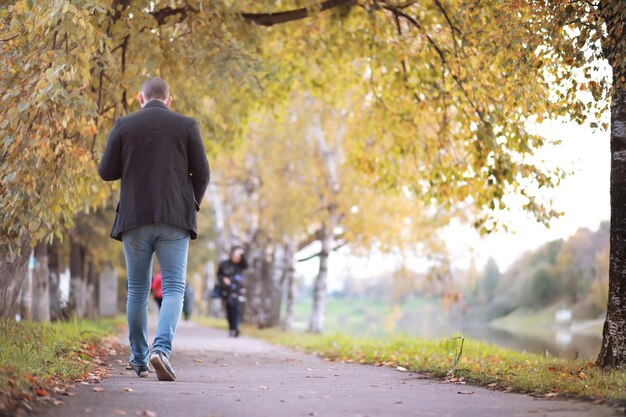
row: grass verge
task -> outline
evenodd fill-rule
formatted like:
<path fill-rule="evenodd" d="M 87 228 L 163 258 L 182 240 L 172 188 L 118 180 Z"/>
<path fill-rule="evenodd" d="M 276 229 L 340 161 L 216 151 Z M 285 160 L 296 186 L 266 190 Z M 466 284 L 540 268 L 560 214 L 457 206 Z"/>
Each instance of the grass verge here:
<path fill-rule="evenodd" d="M 35 398 L 51 398 L 51 392 L 65 392 L 63 386 L 79 379 L 97 379 L 102 376 L 93 371 L 93 366 L 101 364 L 100 357 L 100 349 L 106 338 L 117 331 L 121 322 L 120 318 L 113 318 L 94 321 L 80 320 L 68 322 L 44 323 L 0 321 L 0 415 L 9 414 L 21 406 L 29 408 L 29 403 Z"/>
<path fill-rule="evenodd" d="M 441 340 L 426 340 L 400 335 L 395 335 L 383 338 L 370 338 L 346 336 L 337 333 L 320 335 L 305 333 L 287 332 L 276 329 L 260 329 L 245 325 L 242 329 L 244 334 L 277 344 L 294 348 L 319 355 L 328 359 L 381 366 L 399 366 L 411 371 L 427 374 L 434 378 L 442 378 L 451 383 L 471 383 L 483 385 L 496 389 L 554 397 L 558 396 L 593 400 L 600 402 L 607 400 L 622 404 L 626 403 L 626 370 L 607 370 L 597 367 L 591 362 L 551 357 L 517 351 L 477 341 L 457 338 Z M 196 319 L 199 323 L 225 329 L 225 320 L 203 317 Z"/>

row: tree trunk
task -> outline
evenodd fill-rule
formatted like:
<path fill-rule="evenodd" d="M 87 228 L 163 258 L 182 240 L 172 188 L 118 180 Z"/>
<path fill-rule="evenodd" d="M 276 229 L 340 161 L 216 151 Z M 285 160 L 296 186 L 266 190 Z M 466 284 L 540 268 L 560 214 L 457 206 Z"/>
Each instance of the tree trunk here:
<path fill-rule="evenodd" d="M 294 260 L 296 245 L 294 239 L 289 238 L 285 246 L 285 258 L 283 282 L 285 287 L 286 295 L 286 307 L 282 327 L 285 330 L 291 330 L 293 327 L 293 311 L 294 299 L 295 275 Z"/>
<path fill-rule="evenodd" d="M 338 222 L 336 198 L 340 191 L 339 172 L 339 164 L 346 123 L 345 117 L 336 132 L 335 146 L 330 146 L 326 139 L 319 113 L 313 113 L 310 133 L 315 139 L 324 166 L 327 186 L 330 192 L 330 197 L 322 202 L 326 206 L 327 218 L 321 229 L 321 249 L 319 257 L 319 270 L 314 284 L 313 299 L 313 305 L 309 327 L 309 332 L 322 333 L 324 326 L 324 321 L 328 271 L 328 258 L 332 249 L 334 228 Z"/>
<path fill-rule="evenodd" d="M 45 322 L 50 322 L 49 274 L 48 265 L 48 245 L 43 241 L 38 243 L 34 250 L 35 264 L 32 274 L 32 317 L 34 321 Z"/>
<path fill-rule="evenodd" d="M 29 239 L 24 236 L 17 248 L 13 248 L 15 252 L 2 253 L 0 257 L 0 318 L 10 319 L 14 319 L 19 309 L 19 294 L 23 281 L 26 276 L 26 271 L 30 254 Z"/>
<path fill-rule="evenodd" d="M 27 266 L 23 273 L 26 276 L 23 278 L 19 296 L 20 300 L 20 314 L 21 320 L 32 320 L 32 304 L 33 296 L 32 273 L 32 269 L 28 265 L 30 258 L 32 254 L 32 250 L 30 248 L 28 249 Z"/>
<path fill-rule="evenodd" d="M 332 230 L 325 224 L 321 230 L 321 249 L 319 257 L 319 267 L 318 274 L 314 282 L 313 297 L 313 304 L 309 327 L 309 331 L 315 333 L 321 333 L 324 328 L 324 320 L 327 288 L 328 266 L 328 260 L 332 242 Z"/>
<path fill-rule="evenodd" d="M 85 316 L 86 295 L 86 284 L 84 276 L 85 269 L 84 264 L 84 248 L 77 242 L 71 239 L 70 246 L 70 292 L 68 305 L 69 315 L 81 318 Z"/>
<path fill-rule="evenodd" d="M 95 265 L 91 259 L 87 263 L 86 271 L 85 290 L 85 316 L 91 318 L 97 318 L 99 310 L 98 305 L 98 272 Z"/>
<path fill-rule="evenodd" d="M 264 275 L 264 280 L 262 284 L 261 308 L 259 318 L 258 326 L 261 328 L 266 328 L 278 326 L 280 322 L 280 312 L 282 297 L 281 285 L 283 280 L 283 272 L 285 252 L 281 245 L 275 245 L 273 249 L 271 260 L 268 264 L 268 269 Z"/>
<path fill-rule="evenodd" d="M 49 290 L 49 297 L 50 319 L 53 321 L 58 320 L 62 318 L 61 294 L 60 283 L 60 270 L 61 266 L 60 259 L 60 243 L 56 238 L 47 248 L 48 256 Z"/>
<path fill-rule="evenodd" d="M 610 191 L 611 197 L 609 288 L 607 314 L 603 330 L 603 339 L 600 353 L 596 364 L 603 367 L 618 367 L 622 368 L 626 366 L 626 78 L 626 67 L 624 67 L 624 55 L 623 36 L 626 29 L 626 10 L 615 1 L 600 1 L 598 10 L 606 24 L 608 35 L 602 40 L 602 50 L 612 68 L 611 125 L 610 143 L 611 151 Z"/>
<path fill-rule="evenodd" d="M 614 68 L 614 91 L 611 103 L 611 172 L 610 176 L 611 210 L 610 234 L 609 294 L 606 319 L 603 331 L 603 341 L 597 364 L 603 367 L 626 367 L 626 90 L 623 83 L 619 82 L 619 72 Z"/>

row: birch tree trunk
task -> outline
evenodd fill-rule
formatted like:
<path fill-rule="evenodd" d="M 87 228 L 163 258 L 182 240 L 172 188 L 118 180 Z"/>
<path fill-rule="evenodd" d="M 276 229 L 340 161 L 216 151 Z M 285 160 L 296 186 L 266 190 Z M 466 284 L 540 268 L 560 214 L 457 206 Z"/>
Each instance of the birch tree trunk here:
<path fill-rule="evenodd" d="M 21 320 L 32 320 L 32 310 L 33 290 L 32 280 L 33 282 L 32 272 L 27 261 L 27 265 L 24 271 L 25 276 L 22 283 L 20 290 L 20 312 Z M 32 251 L 29 247 L 27 260 L 29 260 L 32 253 Z"/>
<path fill-rule="evenodd" d="M 328 260 L 332 242 L 332 232 L 329 225 L 324 225 L 321 229 L 321 250 L 319 256 L 319 267 L 318 274 L 314 282 L 313 297 L 313 304 L 309 327 L 309 331 L 315 333 L 320 333 L 324 330 L 325 309 L 327 290 L 328 266 Z"/>
<path fill-rule="evenodd" d="M 19 309 L 19 293 L 23 282 L 26 277 L 26 271 L 30 254 L 29 240 L 25 237 L 20 244 L 19 253 L 9 254 L 4 254 L 0 260 L 0 318 L 5 318 L 14 319 Z"/>
<path fill-rule="evenodd" d="M 34 321 L 45 322 L 50 322 L 50 293 L 49 295 L 48 245 L 44 241 L 38 243 L 34 250 L 34 254 L 36 262 L 32 274 L 32 299 L 32 317 Z"/>
<path fill-rule="evenodd" d="M 285 287 L 286 297 L 286 302 L 285 315 L 283 320 L 282 327 L 285 330 L 289 330 L 293 328 L 293 315 L 295 278 L 294 255 L 295 257 L 296 244 L 295 240 L 287 237 L 285 245 L 285 255 L 284 272 L 283 283 Z"/>
<path fill-rule="evenodd" d="M 338 222 L 335 197 L 340 191 L 340 185 L 338 177 L 340 151 L 342 144 L 345 120 L 339 125 L 334 149 L 329 146 L 326 140 L 319 113 L 314 113 L 312 120 L 311 133 L 315 139 L 325 170 L 327 185 L 330 191 L 328 201 L 324 201 L 327 212 L 327 218 L 321 228 L 321 248 L 319 256 L 319 267 L 318 274 L 315 280 L 313 294 L 313 304 L 309 327 L 309 332 L 320 333 L 324 330 L 324 321 L 328 273 L 328 258 L 332 249 L 334 229 Z"/>
<path fill-rule="evenodd" d="M 611 1 L 602 1 L 599 6 L 607 27 L 608 36 L 603 44 L 603 51 L 608 58 L 613 71 L 613 91 L 611 99 L 611 163 L 610 184 L 611 204 L 609 279 L 609 288 L 607 314 L 603 330 L 603 340 L 600 353 L 596 364 L 603 367 L 618 367 L 622 368 L 626 366 L 626 91 L 624 79 L 626 75 L 626 65 L 624 61 L 623 33 L 626 28 L 626 12 L 618 4 Z"/>

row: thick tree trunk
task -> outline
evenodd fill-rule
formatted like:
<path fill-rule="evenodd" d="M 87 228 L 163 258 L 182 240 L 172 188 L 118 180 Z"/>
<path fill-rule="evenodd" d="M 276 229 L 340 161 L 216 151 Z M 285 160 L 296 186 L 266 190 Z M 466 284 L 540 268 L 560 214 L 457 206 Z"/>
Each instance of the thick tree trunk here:
<path fill-rule="evenodd" d="M 246 302 L 242 314 L 243 321 L 250 324 L 258 323 L 258 317 L 260 309 L 261 297 L 261 285 L 263 273 L 266 264 L 264 250 L 253 243 L 249 248 L 246 255 L 249 263 L 249 267 L 245 273 L 246 297 Z"/>
<path fill-rule="evenodd" d="M 50 322 L 49 274 L 48 265 L 49 265 L 48 256 L 48 245 L 43 241 L 38 243 L 34 250 L 35 264 L 32 274 L 32 317 L 34 321 L 45 322 Z"/>
<path fill-rule="evenodd" d="M 99 314 L 98 301 L 98 272 L 95 265 L 91 259 L 87 263 L 86 271 L 85 290 L 85 316 L 91 318 L 97 318 Z"/>
<path fill-rule="evenodd" d="M 285 330 L 289 330 L 293 328 L 293 312 L 295 285 L 295 275 L 294 260 L 296 245 L 295 240 L 289 238 L 285 246 L 285 257 L 284 270 L 283 283 L 285 287 L 286 297 L 286 302 L 285 315 L 283 320 L 282 327 Z"/>
<path fill-rule="evenodd" d="M 48 262 L 49 284 L 49 298 L 50 318 L 52 321 L 61 319 L 62 317 L 61 295 L 60 282 L 60 270 L 61 266 L 60 257 L 60 252 L 61 246 L 59 241 L 56 238 L 48 247 Z"/>
<path fill-rule="evenodd" d="M 25 278 L 30 254 L 29 240 L 25 237 L 21 243 L 19 249 L 19 254 L 5 254 L 0 260 L 0 318 L 11 319 L 15 319 L 19 306 L 19 292 Z"/>
<path fill-rule="evenodd" d="M 604 325 L 602 346 L 597 362 L 600 367 L 626 367 L 626 90 L 623 83 L 619 83 L 619 73 L 614 75 L 614 91 L 611 104 L 611 182 L 610 188 L 611 196 L 609 292 L 606 321 Z"/>
<path fill-rule="evenodd" d="M 309 327 L 309 331 L 315 333 L 321 333 L 324 328 L 325 309 L 327 288 L 328 268 L 328 260 L 332 242 L 332 230 L 329 230 L 329 225 L 324 225 L 321 230 L 321 249 L 319 257 L 319 267 L 318 274 L 314 282 L 313 295 L 313 304 Z"/>
<path fill-rule="evenodd" d="M 280 322 L 280 313 L 282 298 L 281 286 L 283 278 L 283 272 L 285 252 L 282 246 L 276 245 L 273 249 L 271 260 L 268 264 L 269 268 L 263 276 L 264 280 L 262 284 L 261 305 L 258 324 L 259 328 L 266 328 L 278 326 Z"/>

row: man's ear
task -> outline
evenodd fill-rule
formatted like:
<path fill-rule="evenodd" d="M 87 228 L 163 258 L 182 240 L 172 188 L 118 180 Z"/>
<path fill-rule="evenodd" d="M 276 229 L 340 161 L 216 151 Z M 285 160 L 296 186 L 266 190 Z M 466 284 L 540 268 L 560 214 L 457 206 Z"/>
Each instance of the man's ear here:
<path fill-rule="evenodd" d="M 169 108 L 173 99 L 172 96 L 168 96 L 170 97 L 165 101 L 166 106 Z"/>
<path fill-rule="evenodd" d="M 145 103 L 145 100 L 142 92 L 139 92 L 137 96 L 139 102 L 142 108 Z"/>

